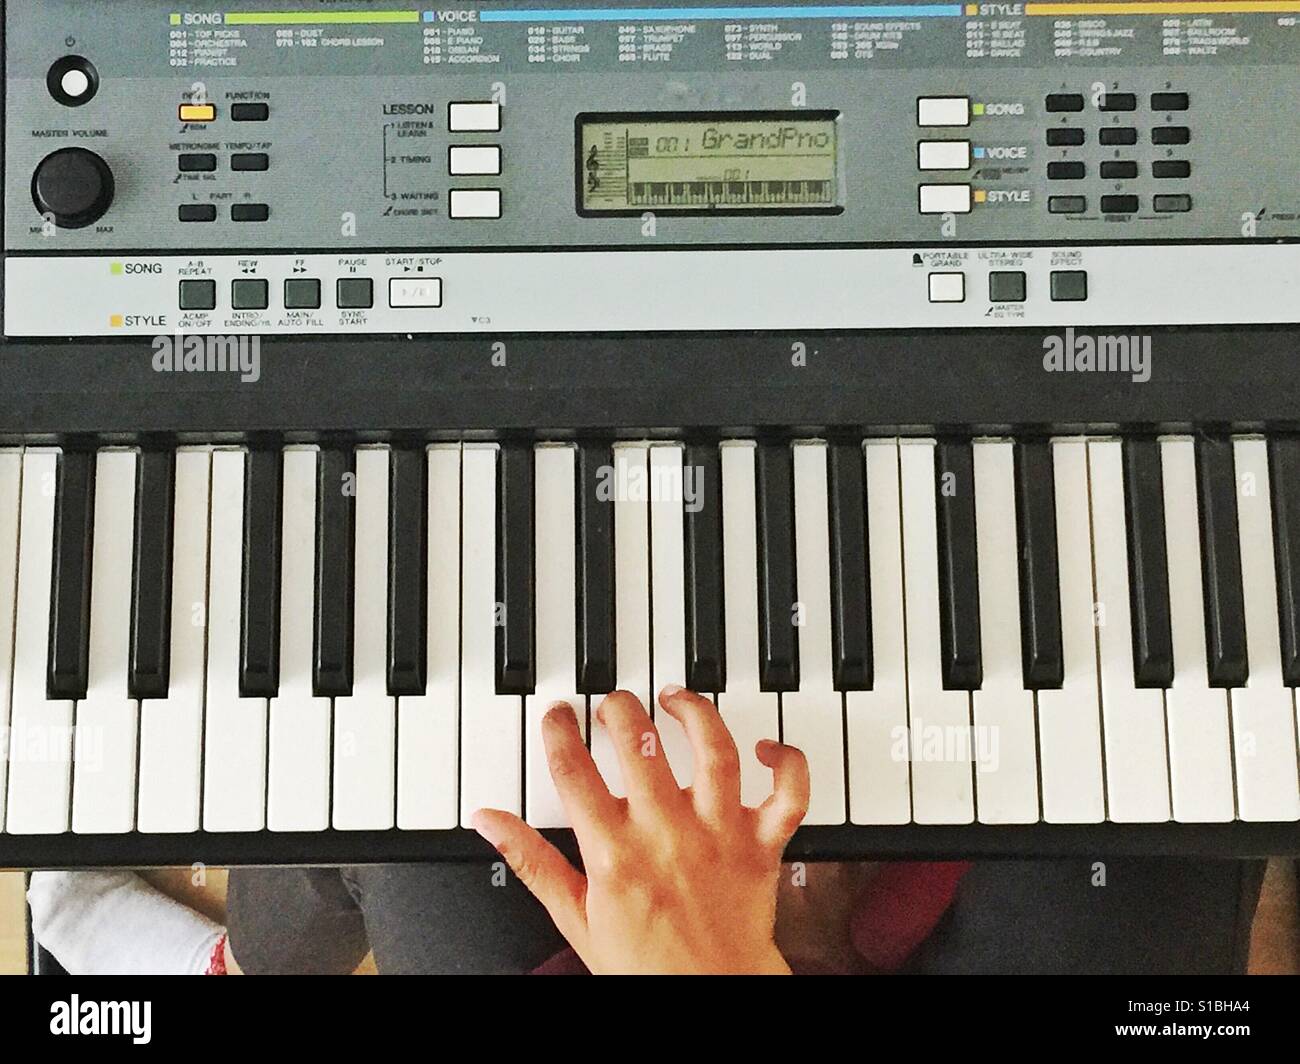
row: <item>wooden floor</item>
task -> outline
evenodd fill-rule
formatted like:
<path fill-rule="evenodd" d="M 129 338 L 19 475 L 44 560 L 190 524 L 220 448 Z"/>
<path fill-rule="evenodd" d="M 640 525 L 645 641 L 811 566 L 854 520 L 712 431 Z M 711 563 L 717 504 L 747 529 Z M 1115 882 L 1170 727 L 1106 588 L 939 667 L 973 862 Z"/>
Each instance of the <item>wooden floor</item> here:
<path fill-rule="evenodd" d="M 1250 971 L 1254 974 L 1300 974 L 1300 903 L 1297 892 L 1296 862 L 1271 861 L 1256 918 L 1252 940 Z M 23 876 L 19 873 L 0 873 L 0 974 L 21 974 L 27 971 L 25 913 L 23 893 Z M 221 921 L 225 895 L 225 873 L 219 870 L 210 870 L 204 883 L 194 885 L 190 869 L 150 872 L 149 879 L 162 890 Z M 368 958 L 358 973 L 373 973 L 373 962 Z"/>

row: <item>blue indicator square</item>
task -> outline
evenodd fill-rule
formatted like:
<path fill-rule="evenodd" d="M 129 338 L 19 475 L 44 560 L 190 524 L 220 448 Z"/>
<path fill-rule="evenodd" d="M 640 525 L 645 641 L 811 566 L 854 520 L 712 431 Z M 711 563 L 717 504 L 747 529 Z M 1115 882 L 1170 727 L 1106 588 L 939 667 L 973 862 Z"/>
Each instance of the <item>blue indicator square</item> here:
<path fill-rule="evenodd" d="M 430 23 L 434 22 L 436 18 L 436 12 L 426 10 L 423 13 L 423 21 L 426 23 Z"/>
<path fill-rule="evenodd" d="M 973 150 L 974 158 L 979 159 L 983 159 L 985 156 L 985 149 L 981 147 L 975 147 Z"/>

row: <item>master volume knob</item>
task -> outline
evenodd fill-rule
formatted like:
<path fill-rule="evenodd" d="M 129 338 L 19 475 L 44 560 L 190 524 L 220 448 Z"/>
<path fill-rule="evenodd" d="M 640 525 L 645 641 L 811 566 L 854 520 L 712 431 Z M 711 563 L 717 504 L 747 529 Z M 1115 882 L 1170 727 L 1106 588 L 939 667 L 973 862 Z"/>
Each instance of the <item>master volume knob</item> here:
<path fill-rule="evenodd" d="M 83 148 L 73 147 L 59 150 L 45 157 L 37 167 L 32 180 L 32 194 L 37 210 L 44 216 L 51 217 L 59 228 L 74 229 L 90 226 L 104 215 L 112 203 L 114 192 L 114 180 L 111 168 L 98 154 Z"/>

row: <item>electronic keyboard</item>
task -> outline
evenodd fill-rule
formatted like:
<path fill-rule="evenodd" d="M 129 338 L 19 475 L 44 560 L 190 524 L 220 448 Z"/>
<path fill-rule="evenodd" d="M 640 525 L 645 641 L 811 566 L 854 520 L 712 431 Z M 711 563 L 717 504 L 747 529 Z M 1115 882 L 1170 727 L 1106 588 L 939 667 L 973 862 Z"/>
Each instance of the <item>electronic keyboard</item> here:
<path fill-rule="evenodd" d="M 1156 854 L 1300 854 L 1300 390 L 1294 363 L 1300 348 L 1300 2 L 927 3 L 570 8 L 560 0 L 455 4 L 235 0 L 212 12 L 152 1 L 6 0 L 4 17 L 4 233 L 0 433 L 0 866 L 329 864 L 486 858 L 468 817 L 484 805 L 513 811 L 573 850 L 540 743 L 540 718 L 556 699 L 572 702 L 605 780 L 622 791 L 615 755 L 593 710 L 615 688 L 647 701 L 668 682 L 709 694 L 739 743 L 745 801 L 761 801 L 771 780 L 751 754 L 757 739 L 780 738 L 808 755 L 813 798 L 789 859 Z M 693 776 L 684 733 L 657 711 L 664 752 L 680 784 Z"/>

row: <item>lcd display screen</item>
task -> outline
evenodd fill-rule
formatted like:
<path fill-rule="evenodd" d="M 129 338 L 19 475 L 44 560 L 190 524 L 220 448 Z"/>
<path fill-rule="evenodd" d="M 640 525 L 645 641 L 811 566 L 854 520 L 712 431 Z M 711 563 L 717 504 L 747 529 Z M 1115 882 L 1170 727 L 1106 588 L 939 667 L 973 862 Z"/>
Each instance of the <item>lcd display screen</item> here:
<path fill-rule="evenodd" d="M 766 112 L 762 113 L 582 115 L 578 118 L 579 213 L 587 215 L 657 212 L 822 213 L 842 211 L 838 170 L 837 112 Z"/>

